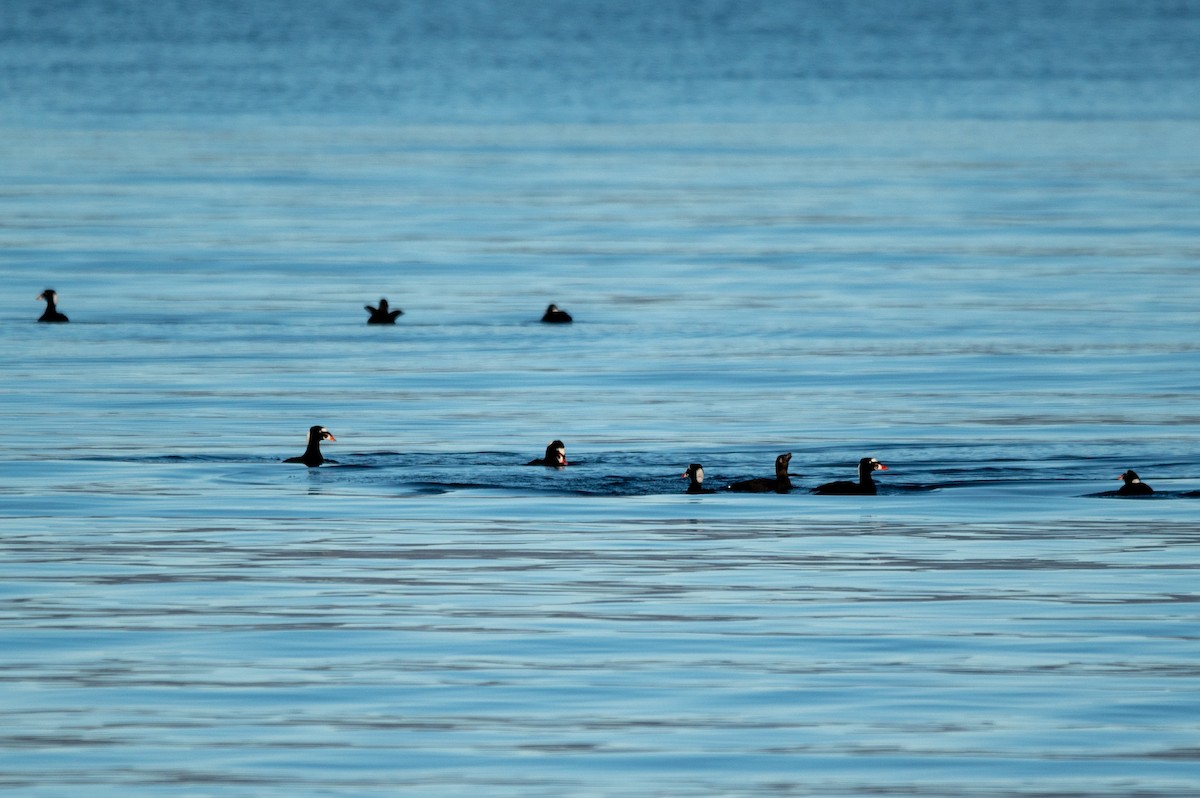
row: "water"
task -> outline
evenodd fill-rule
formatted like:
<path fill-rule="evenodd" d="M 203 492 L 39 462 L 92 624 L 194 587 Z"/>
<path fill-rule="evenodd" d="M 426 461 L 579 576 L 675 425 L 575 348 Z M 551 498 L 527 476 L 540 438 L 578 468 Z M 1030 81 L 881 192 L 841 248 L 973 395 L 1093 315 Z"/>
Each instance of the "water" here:
<path fill-rule="evenodd" d="M 0 379 L 8 457 L 0 464 L 0 792 L 33 796 L 448 795 L 1193 796 L 1197 788 L 1198 346 L 1197 3 L 936 4 L 610 3 L 207 4 L 12 4 L 1 20 Z M 889 465 L 877 496 L 684 494 L 683 468 L 703 461 L 711 487 L 767 474 L 784 450 L 801 487 L 852 477 L 857 458 L 873 454 Z M 313 423 L 336 434 L 321 469 L 287 466 Z M 395 327 L 368 327 L 362 306 L 385 296 L 406 313 Z M 70 325 L 35 325 L 45 287 L 57 288 Z M 522 465 L 560 437 L 573 464 L 560 471 Z M 1128 467 L 1158 490 L 1147 500 L 1111 496 Z M 575 314 L 567 328 L 537 323 L 550 301 Z"/>

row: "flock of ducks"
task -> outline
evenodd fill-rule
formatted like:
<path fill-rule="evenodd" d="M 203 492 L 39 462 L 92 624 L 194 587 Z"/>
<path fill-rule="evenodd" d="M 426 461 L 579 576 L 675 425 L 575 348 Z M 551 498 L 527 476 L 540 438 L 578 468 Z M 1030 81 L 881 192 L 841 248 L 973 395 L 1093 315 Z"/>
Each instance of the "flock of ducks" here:
<path fill-rule="evenodd" d="M 876 495 L 877 489 L 873 477 L 875 471 L 886 471 L 888 467 L 873 457 L 863 457 L 858 464 L 858 479 L 829 482 L 811 489 L 811 493 L 827 495 Z M 775 458 L 775 476 L 757 478 L 731 483 L 725 489 L 734 492 L 763 493 L 768 492 L 787 493 L 794 489 L 788 471 L 792 454 L 784 453 Z M 320 447 L 322 441 L 337 441 L 325 426 L 313 425 L 308 432 L 306 449 L 302 455 L 285 459 L 284 463 L 301 463 L 310 468 L 317 467 L 326 462 L 334 462 L 323 457 Z M 554 439 L 547 447 L 543 457 L 529 461 L 527 465 L 560 468 L 568 466 L 563 441 Z M 394 324 L 404 310 L 390 308 L 387 298 L 381 298 L 377 306 L 367 305 L 363 308 L 369 313 L 368 324 Z M 1141 496 L 1153 494 L 1153 489 L 1132 470 L 1127 470 L 1119 477 L 1124 483 L 1115 493 L 1122 496 Z M 47 304 L 38 322 L 65 323 L 70 319 L 57 309 L 58 295 L 54 289 L 47 288 L 36 297 Z M 703 487 L 704 471 L 702 464 L 693 462 L 680 476 L 690 481 L 685 493 L 692 494 L 717 493 L 715 489 Z M 541 318 L 541 322 L 559 324 L 573 322 L 573 316 L 551 303 Z"/>
<path fill-rule="evenodd" d="M 387 298 L 380 298 L 378 306 L 365 305 L 364 309 L 369 313 L 368 324 L 395 324 L 397 317 L 404 314 L 401 309 L 390 309 Z M 548 306 L 541 319 L 542 322 L 560 324 L 573 322 L 573 317 L 553 303 Z"/>
<path fill-rule="evenodd" d="M 37 321 L 49 323 L 69 323 L 69 317 L 57 310 L 58 294 L 53 288 L 47 288 L 37 296 L 35 300 L 46 302 L 46 309 Z M 367 324 L 395 324 L 397 318 L 403 314 L 403 310 L 390 308 L 387 298 L 381 298 L 377 306 L 365 305 L 364 309 L 369 313 Z M 545 323 L 560 324 L 573 322 L 573 317 L 553 303 L 548 306 L 540 320 Z"/>
<path fill-rule="evenodd" d="M 867 457 L 860 460 L 858 468 L 859 481 L 837 481 L 824 484 L 812 489 L 812 493 L 842 495 L 872 495 L 876 493 L 873 472 L 887 470 L 887 466 L 875 458 Z M 762 493 L 768 492 L 787 493 L 793 489 L 788 469 L 793 454 L 785 453 L 775 459 L 775 476 L 750 479 L 729 484 L 725 489 L 733 492 Z M 312 469 L 325 463 L 337 463 L 323 456 L 320 445 L 324 441 L 336 442 L 334 435 L 323 425 L 313 425 L 308 429 L 306 447 L 302 455 L 285 459 L 284 463 L 300 463 Z M 559 469 L 569 466 L 563 441 L 556 439 L 547 444 L 544 456 L 526 462 L 527 466 L 541 466 Z M 717 493 L 715 489 L 703 487 L 704 473 L 702 464 L 692 463 L 681 476 L 690 481 L 686 493 L 691 494 Z"/>
<path fill-rule="evenodd" d="M 888 466 L 872 456 L 859 459 L 857 481 L 844 480 L 829 482 L 810 489 L 811 493 L 823 495 L 877 495 L 877 487 L 873 477 L 876 471 L 888 471 Z M 722 488 L 731 492 L 752 493 L 789 493 L 794 487 L 788 471 L 792 457 L 791 452 L 777 455 L 775 462 L 775 476 L 755 478 L 732 483 Z M 302 463 L 311 469 L 327 462 L 336 463 L 323 457 L 320 447 L 321 441 L 337 441 L 325 426 L 315 425 L 308 430 L 306 450 L 302 455 L 285 459 L 284 463 Z M 543 457 L 530 460 L 526 465 L 561 469 L 568 466 L 564 442 L 557 439 L 548 443 Z M 1118 477 L 1124 484 L 1115 493 L 1121 496 L 1140 496 L 1154 494 L 1153 489 L 1141 480 L 1134 470 L 1127 470 Z M 705 478 L 703 464 L 691 463 L 681 476 L 689 481 L 686 494 L 711 494 L 719 491 L 702 486 Z"/>
<path fill-rule="evenodd" d="M 888 470 L 887 466 L 874 457 L 863 457 L 858 463 L 858 481 L 843 480 L 826 483 L 811 489 L 811 493 L 827 495 L 876 495 L 877 489 L 873 477 L 874 472 Z M 735 492 L 758 493 L 774 492 L 789 493 L 793 488 L 788 471 L 792 454 L 784 453 L 775 458 L 775 476 L 755 478 L 730 484 L 724 489 Z M 702 464 L 693 462 L 681 476 L 690 481 L 686 493 L 691 494 L 716 493 L 715 489 L 703 488 L 704 472 Z"/>
<path fill-rule="evenodd" d="M 826 496 L 876 496 L 874 472 L 885 472 L 889 468 L 874 457 L 863 457 L 858 463 L 858 481 L 842 480 L 815 486 L 810 492 L 826 494 Z M 791 475 L 786 472 L 792 461 L 792 451 L 775 458 L 775 476 L 758 476 L 754 479 L 744 480 L 725 486 L 725 490 L 737 493 L 789 493 L 793 490 Z M 688 482 L 688 493 L 715 493 L 712 487 L 704 487 L 704 467 L 699 463 L 692 463 L 682 475 Z"/>

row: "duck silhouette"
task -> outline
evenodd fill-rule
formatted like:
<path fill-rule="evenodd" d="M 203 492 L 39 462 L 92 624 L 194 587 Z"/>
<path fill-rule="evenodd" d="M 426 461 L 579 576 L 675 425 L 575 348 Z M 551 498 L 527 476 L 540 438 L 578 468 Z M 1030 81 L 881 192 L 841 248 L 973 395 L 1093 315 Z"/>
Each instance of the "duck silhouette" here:
<path fill-rule="evenodd" d="M 1123 480 L 1124 484 L 1117 491 L 1117 495 L 1124 496 L 1150 495 L 1155 491 L 1147 484 L 1142 481 L 1136 472 L 1131 469 L 1122 474 L 1117 478 Z"/>
<path fill-rule="evenodd" d="M 729 485 L 728 490 L 736 492 L 765 492 L 788 493 L 793 487 L 789 478 L 788 469 L 792 456 L 790 452 L 778 456 L 775 460 L 775 475 L 772 479 L 764 477 L 741 481 Z"/>
<path fill-rule="evenodd" d="M 529 461 L 527 464 L 532 466 L 537 465 L 559 468 L 564 467 L 568 464 L 565 454 L 565 444 L 560 440 L 554 440 L 547 445 L 544 457 Z"/>
<path fill-rule="evenodd" d="M 69 321 L 68 317 L 57 310 L 57 304 L 58 296 L 56 291 L 52 288 L 48 288 L 36 297 L 37 301 L 46 301 L 46 309 L 38 320 L 39 322 L 58 323 L 65 323 Z"/>
<path fill-rule="evenodd" d="M 307 444 L 305 452 L 300 456 L 284 459 L 284 463 L 302 463 L 310 468 L 318 467 L 324 462 L 335 463 L 337 461 L 324 459 L 320 449 L 320 442 L 325 439 L 336 443 L 336 438 L 323 426 L 315 425 L 309 428 L 307 436 Z"/>
<path fill-rule="evenodd" d="M 551 303 L 540 320 L 545 323 L 570 323 L 574 320 L 571 315 L 557 306 L 558 305 Z"/>
<path fill-rule="evenodd" d="M 824 484 L 812 489 L 812 493 L 830 495 L 875 495 L 877 491 L 873 476 L 874 471 L 887 470 L 887 466 L 880 462 L 875 457 L 865 457 L 859 460 L 858 469 L 859 478 L 858 482 L 848 481 L 837 481 Z"/>
<path fill-rule="evenodd" d="M 399 309 L 390 309 L 387 298 L 380 298 L 378 307 L 370 305 L 365 305 L 364 309 L 370 313 L 367 324 L 394 324 L 398 316 L 403 315 L 403 311 Z"/>
<path fill-rule="evenodd" d="M 702 485 L 704 478 L 704 472 L 702 464 L 698 463 L 694 463 L 689 465 L 681 477 L 690 480 L 686 493 L 689 494 L 709 494 L 717 492 L 713 489 L 705 488 Z"/>

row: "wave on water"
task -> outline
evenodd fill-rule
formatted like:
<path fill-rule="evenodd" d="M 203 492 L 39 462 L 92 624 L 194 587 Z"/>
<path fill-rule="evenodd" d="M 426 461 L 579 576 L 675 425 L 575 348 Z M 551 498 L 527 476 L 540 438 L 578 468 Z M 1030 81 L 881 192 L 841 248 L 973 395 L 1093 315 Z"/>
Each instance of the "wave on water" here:
<path fill-rule="evenodd" d="M 564 469 L 527 465 L 527 454 L 514 452 L 409 453 L 379 451 L 340 453 L 316 469 L 283 462 L 285 458 L 243 454 L 164 454 L 135 456 L 89 455 L 77 459 L 78 464 L 171 468 L 157 479 L 162 483 L 189 483 L 188 467 L 202 468 L 197 478 L 264 488 L 300 478 L 354 491 L 387 492 L 402 490 L 407 494 L 426 495 L 469 492 L 519 495 L 628 497 L 684 494 L 688 483 L 682 473 L 691 459 L 686 453 L 594 452 L 575 458 Z M 1080 492 L 1081 487 L 1097 484 L 1096 472 L 1107 475 L 1117 464 L 1099 466 L 1090 461 L 1065 467 L 1061 461 L 1031 462 L 1007 459 L 976 463 L 971 473 L 960 462 L 942 466 L 921 461 L 910 466 L 894 459 L 892 469 L 876 478 L 877 495 L 897 497 L 975 490 L 1007 493 L 1025 490 L 1032 496 L 1053 495 L 1063 497 L 1169 500 L 1200 498 L 1200 489 L 1159 489 L 1150 496 L 1124 497 L 1115 490 Z M 707 478 L 704 485 L 722 495 L 733 482 L 766 475 L 767 455 L 756 451 L 705 452 Z M 848 464 L 813 457 L 800 474 L 793 470 L 791 495 L 806 495 L 820 483 L 850 477 Z"/>
<path fill-rule="evenodd" d="M 1196 490 L 1188 491 L 1170 491 L 1156 490 L 1153 494 L 1137 495 L 1123 495 L 1115 490 L 1096 493 L 1085 494 L 1083 498 L 1107 498 L 1138 501 L 1151 501 L 1173 499 L 1191 499 L 1200 498 L 1200 491 Z"/>

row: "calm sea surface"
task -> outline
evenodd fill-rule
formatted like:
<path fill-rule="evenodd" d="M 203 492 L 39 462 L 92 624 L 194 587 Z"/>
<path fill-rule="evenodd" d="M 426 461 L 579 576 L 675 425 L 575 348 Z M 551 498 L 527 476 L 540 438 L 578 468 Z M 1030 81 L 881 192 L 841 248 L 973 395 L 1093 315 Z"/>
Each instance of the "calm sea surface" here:
<path fill-rule="evenodd" d="M 24 796 L 632 796 L 1193 797 L 1200 792 L 1200 60 L 1200 2 L 565 2 L 15 2 L 0 15 L 0 395 L 6 452 L 0 474 L 0 793 Z M 684 495 L 683 469 L 703 462 L 711 488 L 770 473 L 779 453 L 792 451 L 793 493 Z M 877 497 L 818 497 L 807 488 L 852 476 L 863 455 L 887 463 Z M 321 469 L 279 462 L 301 453 L 310 424 L 333 431 Z M 386 297 L 405 313 L 394 327 L 367 326 L 364 307 Z M 44 288 L 56 288 L 69 325 L 35 324 Z M 1129 467 L 1158 491 L 1144 500 L 1112 496 Z M 556 438 L 566 442 L 566 470 L 524 466 Z M 569 327 L 538 323 L 551 301 L 575 315 Z"/>

